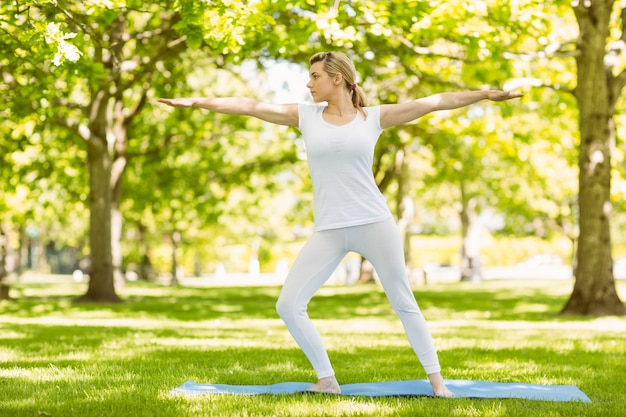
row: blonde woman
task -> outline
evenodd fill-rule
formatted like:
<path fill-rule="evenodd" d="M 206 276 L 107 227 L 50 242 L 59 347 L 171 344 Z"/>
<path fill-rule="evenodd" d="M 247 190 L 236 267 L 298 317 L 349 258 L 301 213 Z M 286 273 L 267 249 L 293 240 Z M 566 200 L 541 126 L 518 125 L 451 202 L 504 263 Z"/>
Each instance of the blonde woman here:
<path fill-rule="evenodd" d="M 381 133 L 384 129 L 413 121 L 431 112 L 459 108 L 484 100 L 500 101 L 520 97 L 521 94 L 496 90 L 442 93 L 403 103 L 368 107 L 362 91 L 356 84 L 356 67 L 348 56 L 339 52 L 319 52 L 310 58 L 309 81 L 307 85 L 316 104 L 270 104 L 246 98 L 190 98 L 158 99 L 162 103 L 176 107 L 197 107 L 220 113 L 250 116 L 272 123 L 299 128 L 304 138 L 314 193 L 314 231 L 296 259 L 288 274 L 276 305 L 278 313 L 315 370 L 318 380 L 309 390 L 318 392 L 340 393 L 340 387 L 321 337 L 307 313 L 307 305 L 317 290 L 325 283 L 348 252 L 360 253 L 373 264 L 390 303 L 402 322 L 410 344 L 427 374 L 435 396 L 450 397 L 454 395 L 445 385 L 433 339 L 412 292 L 406 274 L 402 241 L 391 213 L 375 182 L 372 172 L 374 148 Z"/>

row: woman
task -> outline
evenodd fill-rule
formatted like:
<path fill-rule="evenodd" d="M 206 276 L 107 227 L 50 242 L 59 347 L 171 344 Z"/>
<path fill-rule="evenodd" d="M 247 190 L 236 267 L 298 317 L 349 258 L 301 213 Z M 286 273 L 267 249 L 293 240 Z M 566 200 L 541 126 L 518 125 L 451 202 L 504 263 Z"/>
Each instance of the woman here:
<path fill-rule="evenodd" d="M 374 147 L 383 129 L 410 122 L 433 111 L 460 108 L 485 99 L 499 101 L 520 97 L 521 94 L 495 90 L 442 93 L 404 103 L 367 107 L 363 93 L 356 83 L 356 72 L 353 62 L 344 53 L 322 52 L 311 56 L 308 87 L 316 103 L 327 102 L 324 106 L 309 104 L 269 104 L 246 98 L 192 98 L 158 99 L 162 103 L 176 107 L 198 107 L 221 113 L 251 116 L 272 123 L 300 128 L 305 142 L 310 173 L 314 190 L 315 220 L 314 231 L 296 259 L 287 277 L 276 305 L 277 311 L 292 335 L 311 363 L 319 380 L 309 390 L 319 392 L 340 393 L 340 389 L 321 337 L 307 314 L 307 305 L 314 294 L 329 278 L 334 270 L 348 252 L 357 252 L 369 260 L 375 268 L 388 299 L 401 320 L 411 345 L 428 375 L 435 396 L 449 397 L 454 395 L 444 384 L 436 350 L 430 332 L 413 295 L 406 274 L 402 241 L 384 197 L 377 188 L 372 172 Z"/>

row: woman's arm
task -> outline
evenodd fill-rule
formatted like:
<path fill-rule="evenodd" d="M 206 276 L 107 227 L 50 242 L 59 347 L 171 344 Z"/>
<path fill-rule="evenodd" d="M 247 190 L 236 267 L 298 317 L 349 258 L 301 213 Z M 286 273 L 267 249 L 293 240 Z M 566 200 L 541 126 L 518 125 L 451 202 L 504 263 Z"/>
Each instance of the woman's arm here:
<path fill-rule="evenodd" d="M 175 98 L 171 99 L 163 98 L 158 99 L 157 101 L 174 107 L 197 107 L 224 114 L 241 115 L 252 116 L 271 123 L 295 127 L 298 127 L 299 118 L 297 104 L 270 104 L 246 98 L 235 97 L 215 98 L 205 98 L 189 97 L 187 98 Z"/>
<path fill-rule="evenodd" d="M 387 104 L 381 106 L 380 122 L 382 129 L 407 123 L 434 111 L 454 109 L 470 105 L 482 100 L 486 99 L 494 101 L 502 101 L 514 98 L 519 98 L 523 94 L 496 90 L 484 90 L 484 91 L 450 92 L 436 94 L 409 102 L 397 104 Z"/>

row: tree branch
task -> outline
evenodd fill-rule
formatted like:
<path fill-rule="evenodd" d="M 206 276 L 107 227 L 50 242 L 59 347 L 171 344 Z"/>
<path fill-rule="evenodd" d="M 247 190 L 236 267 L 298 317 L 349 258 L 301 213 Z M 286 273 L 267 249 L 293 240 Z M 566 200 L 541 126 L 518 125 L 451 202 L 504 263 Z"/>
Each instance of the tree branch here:
<path fill-rule="evenodd" d="M 68 131 L 75 136 L 82 138 L 85 142 L 89 142 L 91 139 L 91 132 L 88 126 L 77 121 L 73 122 L 69 119 L 60 115 L 57 115 L 53 118 L 51 118 L 53 124 L 64 129 Z"/>
<path fill-rule="evenodd" d="M 397 41 L 409 49 L 413 52 L 419 55 L 427 55 L 431 57 L 438 58 L 443 58 L 470 63 L 475 63 L 480 62 L 475 60 L 468 60 L 464 58 L 451 55 L 447 55 L 434 53 L 428 48 L 418 46 L 414 44 L 409 40 L 401 35 L 397 34 L 393 35 L 393 39 Z"/>

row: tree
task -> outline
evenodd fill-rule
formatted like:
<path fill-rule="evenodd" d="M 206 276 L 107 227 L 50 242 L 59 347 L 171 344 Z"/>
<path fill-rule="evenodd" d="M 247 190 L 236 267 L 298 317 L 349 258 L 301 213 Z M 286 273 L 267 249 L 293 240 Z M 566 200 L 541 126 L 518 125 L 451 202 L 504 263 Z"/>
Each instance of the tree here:
<path fill-rule="evenodd" d="M 4 34 L 12 46 L 9 50 L 29 59 L 23 67 L 10 66 L 4 79 L 10 78 L 19 91 L 24 91 L 22 111 L 27 114 L 37 112 L 50 132 L 63 130 L 72 136 L 76 145 L 86 147 L 89 183 L 90 235 L 90 279 L 87 293 L 80 299 L 86 301 L 118 301 L 114 283 L 114 273 L 121 269 L 121 215 L 119 207 L 122 180 L 127 164 L 128 132 L 148 101 L 152 85 L 162 77 L 160 69 L 167 68 L 166 62 L 186 49 L 188 45 L 216 50 L 218 56 L 241 49 L 243 36 L 253 36 L 254 30 L 246 33 L 243 29 L 248 22 L 252 28 L 266 20 L 266 16 L 241 2 L 231 5 L 221 4 L 209 7 L 194 0 L 176 2 L 182 11 L 177 13 L 174 3 L 166 0 L 150 4 L 132 0 L 116 2 L 110 9 L 91 3 L 57 1 L 49 2 L 44 0 L 22 5 L 17 1 L 14 8 L 2 6 Z M 39 57 L 56 48 L 53 61 Z M 208 25 L 217 30 L 201 32 L 197 25 Z M 44 100 L 34 101 L 35 90 Z"/>
<path fill-rule="evenodd" d="M 572 293 L 561 313 L 591 315 L 626 314 L 626 307 L 617 295 L 612 267 L 610 224 L 612 206 L 611 199 L 612 151 L 616 142 L 614 117 L 616 104 L 626 83 L 626 70 L 618 66 L 617 56 L 623 52 L 626 35 L 626 7 L 620 5 L 614 10 L 615 2 L 611 0 L 574 1 L 573 8 L 580 30 L 577 45 L 577 86 L 574 93 L 578 103 L 580 139 L 579 156 L 579 219 L 580 229 L 575 272 L 576 280 Z M 621 16 L 620 34 L 613 45 L 606 45 L 611 38 L 612 18 L 614 13 Z"/>

